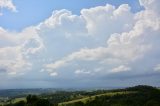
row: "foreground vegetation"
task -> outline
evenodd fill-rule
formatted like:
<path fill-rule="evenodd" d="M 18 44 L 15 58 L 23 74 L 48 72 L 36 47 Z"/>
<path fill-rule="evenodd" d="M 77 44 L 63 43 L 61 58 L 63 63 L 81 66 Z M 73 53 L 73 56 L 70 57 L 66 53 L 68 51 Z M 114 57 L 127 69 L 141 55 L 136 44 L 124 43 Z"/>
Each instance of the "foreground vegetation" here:
<path fill-rule="evenodd" d="M 53 94 L 44 94 L 36 96 L 37 95 L 29 95 L 25 98 L 16 98 L 11 100 L 5 104 L 2 105 L 5 106 L 160 106 L 160 90 L 156 88 L 149 86 L 135 86 L 137 87 L 132 87 L 124 89 L 112 90 L 101 90 L 89 92 L 82 91 L 68 92 L 57 92 Z"/>

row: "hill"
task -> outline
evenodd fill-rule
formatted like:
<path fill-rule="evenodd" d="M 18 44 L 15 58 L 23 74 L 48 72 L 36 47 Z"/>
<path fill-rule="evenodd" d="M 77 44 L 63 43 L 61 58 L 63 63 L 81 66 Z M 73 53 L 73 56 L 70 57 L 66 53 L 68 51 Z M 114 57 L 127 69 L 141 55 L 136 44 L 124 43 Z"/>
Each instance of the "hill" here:
<path fill-rule="evenodd" d="M 61 103 L 60 102 L 59 106 L 160 106 L 160 90 L 156 88 L 149 86 L 135 86 L 137 87 L 132 87 L 124 89 L 112 91 L 112 92 L 99 95 L 92 96 L 90 97 L 77 100 Z"/>
<path fill-rule="evenodd" d="M 157 88 L 149 86 L 139 85 L 140 86 L 131 87 L 123 89 L 110 90 L 106 90 L 86 91 L 71 91 L 69 92 L 65 91 L 61 91 L 51 94 L 31 95 L 26 96 L 28 97 L 22 98 L 15 98 L 10 101 L 11 102 L 5 102 L 7 103 L 2 105 L 7 106 L 160 106 L 160 90 Z"/>

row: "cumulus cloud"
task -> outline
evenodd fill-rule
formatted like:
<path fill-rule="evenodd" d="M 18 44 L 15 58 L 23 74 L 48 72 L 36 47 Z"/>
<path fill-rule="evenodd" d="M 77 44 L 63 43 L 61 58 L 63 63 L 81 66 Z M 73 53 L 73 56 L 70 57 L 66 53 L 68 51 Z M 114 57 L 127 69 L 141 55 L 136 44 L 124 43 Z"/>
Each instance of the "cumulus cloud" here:
<path fill-rule="evenodd" d="M 10 47 L 0 48 L 0 55 L 1 53 L 0 58 L 0 67 L 6 70 L 7 73 L 13 73 L 13 71 L 16 75 L 16 72 L 20 72 L 21 74 L 21 70 L 25 70 L 24 69 L 26 70 L 30 65 L 24 58 L 22 52 L 21 53 L 21 48 L 17 46 L 15 47 Z"/>
<path fill-rule="evenodd" d="M 159 7 L 160 3 L 156 0 L 139 0 L 140 4 L 140 5 L 144 6 L 146 10 L 157 12 L 159 15 L 160 13 Z"/>
<path fill-rule="evenodd" d="M 16 10 L 16 6 L 13 4 L 12 0 L 0 0 L 0 12 L 1 10 L 2 11 L 3 10 L 1 9 L 6 8 L 14 12 L 18 11 Z M 2 14 L 2 12 L 1 12 L 0 13 L 1 16 Z"/>
<path fill-rule="evenodd" d="M 76 78 L 75 76 L 87 75 L 87 78 L 91 80 L 95 78 L 103 78 L 107 76 L 115 74 L 120 76 L 121 73 L 126 75 L 130 74 L 143 74 L 147 72 L 151 73 L 155 70 L 159 70 L 159 66 L 160 60 L 160 50 L 159 46 L 160 41 L 159 37 L 160 29 L 160 14 L 158 8 L 160 6 L 158 0 L 140 0 L 140 4 L 144 6 L 144 10 L 139 11 L 136 13 L 131 13 L 131 7 L 127 4 L 123 4 L 118 7 L 113 6 L 108 4 L 104 6 L 99 6 L 87 9 L 82 9 L 79 15 L 75 15 L 70 11 L 64 9 L 54 11 L 50 17 L 36 26 L 29 27 L 20 32 L 13 32 L 0 28 L 0 54 L 4 54 L 0 56 L 0 72 L 6 72 L 12 76 L 20 72 L 15 70 L 21 70 L 26 69 L 29 67 L 37 70 L 40 69 L 43 73 L 47 72 L 50 76 L 69 79 Z M 92 75 L 91 77 L 88 75 Z"/>
<path fill-rule="evenodd" d="M 55 39 L 62 42 L 66 44 L 63 51 L 71 54 L 63 58 L 63 59 L 50 64 L 46 65 L 46 67 L 53 70 L 65 65 L 70 62 L 76 60 L 99 60 L 104 58 L 108 53 L 108 55 L 112 55 L 113 54 L 109 53 L 109 49 L 105 47 L 102 46 L 106 45 L 106 41 L 105 39 L 109 38 L 109 35 L 116 32 L 121 32 L 129 30 L 133 24 L 133 13 L 130 12 L 130 8 L 127 4 L 119 6 L 120 7 L 116 8 L 113 6 L 108 4 L 105 6 L 101 6 L 89 9 L 83 9 L 80 16 L 78 16 L 71 14 L 71 12 L 65 10 L 57 11 L 53 12 L 53 15 L 43 23 L 42 22 L 39 26 L 39 31 L 40 35 L 43 39 L 45 45 L 53 44 L 53 46 L 51 47 L 46 46 L 50 51 L 56 55 L 56 51 L 55 54 L 52 49 L 54 49 L 60 52 L 63 50 L 55 49 L 58 48 L 54 46 L 54 45 L 58 46 L 63 44 L 52 41 Z M 100 18 L 92 18 L 97 16 L 97 12 L 99 17 Z M 93 49 L 86 48 L 86 46 L 88 47 L 92 47 Z M 126 21 L 125 17 L 130 17 Z M 77 50 L 80 49 L 80 51 L 72 52 L 76 50 Z M 96 46 L 99 48 L 94 48 Z M 115 25 L 113 24 L 118 23 Z M 110 27 L 113 26 L 113 28 Z"/>
<path fill-rule="evenodd" d="M 43 48 L 43 42 L 42 44 L 41 40 L 36 33 L 35 29 L 31 27 L 25 29 L 21 32 L 14 32 L 8 31 L 2 28 L 0 28 L 0 55 L 0 69 L 6 70 L 6 74 L 7 72 L 10 76 L 11 75 L 19 74 L 24 73 L 22 72 L 30 69 L 32 65 L 30 61 L 27 59 L 30 54 L 34 54 L 35 53 L 39 50 Z"/>
<path fill-rule="evenodd" d="M 106 39 L 108 37 L 113 33 L 117 33 L 121 32 L 126 31 L 131 28 L 131 27 L 133 23 L 133 15 L 130 11 L 130 9 L 129 5 L 125 4 L 120 5 L 118 8 L 116 8 L 113 6 L 108 4 L 105 6 L 100 6 L 88 9 L 83 9 L 81 12 L 81 13 L 84 18 L 86 22 L 86 26 L 89 34 L 92 35 L 99 36 L 103 37 L 104 35 Z M 126 18 L 127 17 L 129 18 Z"/>
<path fill-rule="evenodd" d="M 125 4 L 121 5 L 117 8 L 111 5 L 101 6 L 89 9 L 83 9 L 80 16 L 86 23 L 84 27 L 88 30 L 86 35 L 94 35 L 94 39 L 89 43 L 93 44 L 95 43 L 100 44 L 93 47 L 88 46 L 88 48 L 84 47 L 79 48 L 80 50 L 73 52 L 66 56 L 61 59 L 49 64 L 45 65 L 46 69 L 50 69 L 54 71 L 60 68 L 65 67 L 69 67 L 76 63 L 80 62 L 81 66 L 85 66 L 90 69 L 94 71 L 95 66 L 105 68 L 105 73 L 109 73 L 109 70 L 112 70 L 113 72 L 128 71 L 134 69 L 139 70 L 143 67 L 136 64 L 135 66 L 136 62 L 143 61 L 147 58 L 149 62 L 150 58 L 146 56 L 151 56 L 157 62 L 153 55 L 159 52 L 157 45 L 159 41 L 158 39 L 160 31 L 160 23 L 159 14 L 156 9 L 151 8 L 157 6 L 156 0 L 151 1 L 155 3 L 147 2 L 141 0 L 140 2 L 142 6 L 146 9 L 139 12 L 133 14 L 130 10 L 129 6 Z M 91 65 L 83 65 L 87 60 Z M 120 64 L 126 64 L 130 66 L 128 67 L 124 66 Z M 151 65 L 147 67 L 150 69 Z M 104 41 L 104 37 L 105 39 L 107 41 Z"/>

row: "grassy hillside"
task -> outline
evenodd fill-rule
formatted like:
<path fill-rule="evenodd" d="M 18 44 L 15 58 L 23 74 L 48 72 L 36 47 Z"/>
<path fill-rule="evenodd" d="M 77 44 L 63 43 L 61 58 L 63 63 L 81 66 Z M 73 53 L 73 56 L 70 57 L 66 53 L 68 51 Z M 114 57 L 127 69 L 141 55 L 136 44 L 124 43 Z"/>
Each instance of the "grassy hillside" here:
<path fill-rule="evenodd" d="M 135 86 L 137 87 L 133 87 L 121 90 L 114 91 L 107 93 L 93 96 L 84 98 L 82 99 L 75 100 L 61 103 L 58 104 L 58 106 L 160 106 L 160 93 L 159 89 L 148 86 Z"/>
<path fill-rule="evenodd" d="M 130 92 L 126 91 L 121 91 L 123 92 L 111 92 L 97 95 L 85 97 L 85 98 L 74 100 L 66 102 L 60 103 L 59 102 L 58 106 L 63 106 L 68 105 L 68 106 L 73 104 L 76 103 L 81 102 L 85 104 L 85 103 L 93 101 L 98 97 L 107 96 L 111 97 L 117 95 L 124 95 L 133 93 L 137 93 L 136 92 L 128 91 Z"/>

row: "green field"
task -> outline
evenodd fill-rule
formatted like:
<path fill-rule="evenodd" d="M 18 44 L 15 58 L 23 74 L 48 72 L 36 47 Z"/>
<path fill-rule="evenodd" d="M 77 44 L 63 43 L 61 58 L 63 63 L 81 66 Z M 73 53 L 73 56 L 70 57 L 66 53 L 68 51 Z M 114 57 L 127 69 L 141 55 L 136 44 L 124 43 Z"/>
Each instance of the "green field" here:
<path fill-rule="evenodd" d="M 17 98 L 11 99 L 4 103 L 0 102 L 0 105 L 9 104 L 14 104 L 21 101 L 26 101 L 26 98 L 24 97 L 20 97 L 22 98 Z"/>
<path fill-rule="evenodd" d="M 13 103 L 13 104 L 18 102 L 21 101 L 26 101 L 26 98 L 24 97 L 20 97 L 22 98 L 16 98 L 10 101 Z"/>
<path fill-rule="evenodd" d="M 119 95 L 123 95 L 128 94 L 135 93 L 137 92 L 129 91 L 131 92 L 125 91 L 127 92 L 122 91 L 124 92 L 112 92 L 101 94 L 88 97 L 87 97 L 80 99 L 70 101 L 57 104 L 59 105 L 57 106 L 63 106 L 71 104 L 78 102 L 83 102 L 84 104 L 88 101 L 92 101 L 95 100 L 96 97 L 105 96 L 110 96 Z"/>

